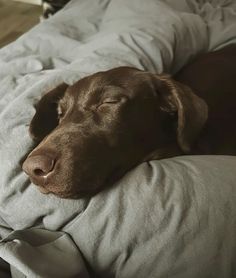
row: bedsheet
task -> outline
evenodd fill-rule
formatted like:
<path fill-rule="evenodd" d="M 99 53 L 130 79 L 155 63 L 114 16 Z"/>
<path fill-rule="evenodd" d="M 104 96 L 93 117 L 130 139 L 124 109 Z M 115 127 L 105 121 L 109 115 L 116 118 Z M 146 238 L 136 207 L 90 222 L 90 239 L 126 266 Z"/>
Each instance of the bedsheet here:
<path fill-rule="evenodd" d="M 236 3 L 232 0 L 211 0 L 207 1 L 189 0 L 151 0 L 147 1 L 135 0 L 73 0 L 60 12 L 48 20 L 41 23 L 13 43 L 0 50 L 0 235 L 2 239 L 0 245 L 1 275 L 16 277 L 84 277 L 89 276 L 100 277 L 234 277 L 236 260 L 236 223 L 236 190 L 235 157 L 209 156 L 182 157 L 144 163 L 129 173 L 110 189 L 105 191 L 90 199 L 72 200 L 64 200 L 50 195 L 46 196 L 40 193 L 21 170 L 20 162 L 33 145 L 27 131 L 29 122 L 35 111 L 34 107 L 41 95 L 63 81 L 70 84 L 88 74 L 118 66 L 125 65 L 160 73 L 164 71 L 173 74 L 199 53 L 214 50 L 236 42 Z M 10 270 L 4 262 L 10 263 Z"/>

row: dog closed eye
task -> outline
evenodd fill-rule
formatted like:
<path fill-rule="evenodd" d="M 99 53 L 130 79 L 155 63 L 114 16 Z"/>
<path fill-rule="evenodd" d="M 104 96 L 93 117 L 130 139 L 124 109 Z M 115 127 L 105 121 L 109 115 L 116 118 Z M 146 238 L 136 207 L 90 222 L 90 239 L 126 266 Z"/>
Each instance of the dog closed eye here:
<path fill-rule="evenodd" d="M 105 98 L 101 100 L 100 105 L 99 103 L 98 108 L 105 105 L 112 105 L 125 103 L 128 99 L 126 96 L 122 95 L 118 96 L 105 97 Z"/>

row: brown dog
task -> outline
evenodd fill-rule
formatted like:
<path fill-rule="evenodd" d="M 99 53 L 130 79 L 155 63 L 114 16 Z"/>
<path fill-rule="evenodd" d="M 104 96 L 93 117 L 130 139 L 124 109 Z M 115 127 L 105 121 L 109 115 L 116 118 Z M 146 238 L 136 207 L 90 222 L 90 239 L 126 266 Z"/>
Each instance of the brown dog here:
<path fill-rule="evenodd" d="M 176 80 L 171 79 L 170 76 L 153 74 L 132 68 L 122 67 L 94 74 L 80 80 L 72 86 L 63 84 L 44 95 L 37 106 L 35 115 L 30 125 L 30 135 L 40 143 L 29 155 L 23 165 L 23 169 L 30 177 L 31 181 L 40 187 L 41 191 L 46 193 L 50 192 L 62 197 L 76 198 L 96 193 L 106 186 L 110 185 L 135 166 L 147 160 L 158 159 L 183 154 L 236 154 L 236 46 L 231 46 L 215 52 L 202 55 L 176 75 Z"/>

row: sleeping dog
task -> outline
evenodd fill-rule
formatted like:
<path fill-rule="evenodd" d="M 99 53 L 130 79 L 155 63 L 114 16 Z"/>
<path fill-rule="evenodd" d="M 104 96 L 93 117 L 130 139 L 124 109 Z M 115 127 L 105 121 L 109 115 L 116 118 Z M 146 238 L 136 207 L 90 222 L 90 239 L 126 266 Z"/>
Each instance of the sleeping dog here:
<path fill-rule="evenodd" d="M 129 170 L 142 162 L 185 154 L 225 154 L 232 155 L 236 154 L 236 44 L 220 50 L 202 55 L 184 68 L 173 78 L 164 74 L 155 74 L 128 67 L 121 67 L 93 74 L 80 80 L 71 86 L 63 84 L 52 90 L 43 96 L 36 107 L 36 112 L 30 124 L 30 134 L 39 144 L 28 156 L 23 165 L 23 170 L 27 173 L 34 184 L 38 185 L 40 190 L 45 193 L 52 193 L 64 198 L 77 198 L 93 195 L 112 184 L 121 177 Z"/>

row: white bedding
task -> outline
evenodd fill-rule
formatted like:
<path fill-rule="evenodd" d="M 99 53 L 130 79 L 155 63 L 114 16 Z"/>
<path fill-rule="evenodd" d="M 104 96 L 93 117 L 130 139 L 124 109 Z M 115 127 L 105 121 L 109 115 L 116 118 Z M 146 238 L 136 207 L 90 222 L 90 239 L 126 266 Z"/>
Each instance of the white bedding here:
<path fill-rule="evenodd" d="M 16 277 L 77 277 L 86 277 L 88 271 L 91 276 L 102 277 L 179 277 L 183 278 L 202 277 L 236 277 L 236 186 L 236 157 L 208 156 L 182 157 L 144 163 L 129 173 L 112 188 L 99 194 L 91 199 L 65 200 L 53 196 L 41 194 L 22 171 L 19 163 L 33 145 L 27 131 L 27 126 L 34 113 L 34 105 L 43 93 L 63 81 L 71 84 L 83 76 L 98 71 L 122 65 L 129 65 L 154 72 L 167 72 L 174 73 L 199 53 L 220 48 L 227 44 L 236 43 L 236 3 L 232 0 L 211 0 L 207 1 L 187 0 L 151 0 L 147 1 L 137 0 L 73 0 L 63 10 L 50 19 L 38 25 L 15 42 L 0 50 L 0 226 L 0 257 L 11 265 L 11 276 Z M 1 277 L 9 277 L 9 270 L 2 265 Z"/>

